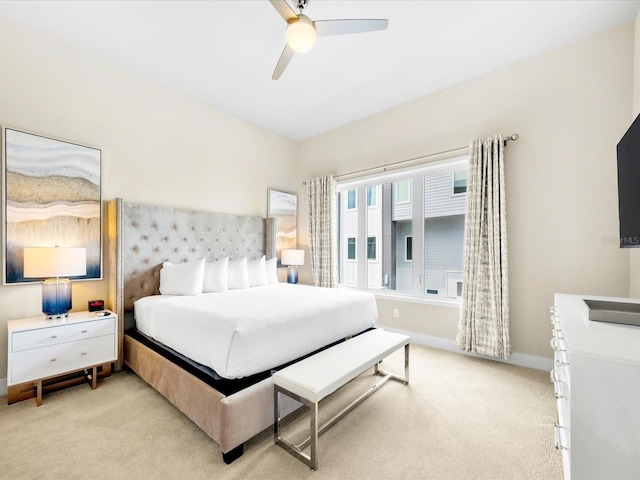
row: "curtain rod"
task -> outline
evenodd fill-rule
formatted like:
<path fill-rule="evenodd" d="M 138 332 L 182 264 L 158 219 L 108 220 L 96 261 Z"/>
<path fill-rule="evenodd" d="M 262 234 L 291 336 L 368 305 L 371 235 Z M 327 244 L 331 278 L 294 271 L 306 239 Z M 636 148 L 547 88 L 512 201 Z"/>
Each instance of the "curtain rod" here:
<path fill-rule="evenodd" d="M 393 169 L 402 165 L 414 162 L 422 161 L 440 156 L 458 153 L 462 153 L 466 150 L 468 150 L 468 146 L 464 146 L 453 149 L 417 157 L 388 164 L 376 167 L 369 168 L 344 174 L 338 175 L 334 177 L 337 180 L 341 178 L 349 177 L 357 175 L 362 175 L 377 171 L 385 171 L 388 169 Z M 505 147 L 508 141 L 517 141 L 519 138 L 519 134 L 515 133 L 504 138 Z M 308 182 L 304 181 L 301 185 L 306 186 Z"/>

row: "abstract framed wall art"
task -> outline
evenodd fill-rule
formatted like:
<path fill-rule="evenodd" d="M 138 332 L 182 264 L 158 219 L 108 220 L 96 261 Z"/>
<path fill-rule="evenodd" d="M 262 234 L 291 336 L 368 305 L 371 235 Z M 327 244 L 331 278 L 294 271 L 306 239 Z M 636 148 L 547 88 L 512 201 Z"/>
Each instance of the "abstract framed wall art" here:
<path fill-rule="evenodd" d="M 275 251 L 274 253 L 277 258 L 277 265 L 281 268 L 281 253 L 282 249 L 297 249 L 297 195 L 268 188 L 268 218 L 274 218 L 273 225 L 275 240 Z"/>
<path fill-rule="evenodd" d="M 97 280 L 102 278 L 102 213 L 101 190 L 101 150 L 9 128 L 2 127 L 3 242 L 3 285 L 39 282 L 43 279 L 24 278 L 23 253 L 25 247 L 86 247 L 86 274 L 73 279 Z"/>

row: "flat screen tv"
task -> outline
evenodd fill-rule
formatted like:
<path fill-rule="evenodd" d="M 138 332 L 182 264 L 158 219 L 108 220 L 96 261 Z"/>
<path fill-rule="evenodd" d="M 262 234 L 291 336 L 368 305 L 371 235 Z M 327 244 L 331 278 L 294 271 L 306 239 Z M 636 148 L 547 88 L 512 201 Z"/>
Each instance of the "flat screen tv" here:
<path fill-rule="evenodd" d="M 640 247 L 640 114 L 634 121 L 617 145 L 618 193 L 619 207 L 620 241 L 620 248 L 635 248 Z"/>

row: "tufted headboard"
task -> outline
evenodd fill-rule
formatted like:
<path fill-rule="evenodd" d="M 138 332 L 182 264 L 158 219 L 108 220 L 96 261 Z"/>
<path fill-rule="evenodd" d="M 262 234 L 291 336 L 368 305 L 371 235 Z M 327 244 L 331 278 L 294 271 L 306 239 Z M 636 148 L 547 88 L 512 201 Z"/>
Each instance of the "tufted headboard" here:
<path fill-rule="evenodd" d="M 119 358 L 116 370 L 122 369 L 122 347 L 125 328 L 134 327 L 133 312 L 133 302 L 140 298 L 159 293 L 159 273 L 163 262 L 181 263 L 202 258 L 212 261 L 228 256 L 232 259 L 246 257 L 250 259 L 258 258 L 265 253 L 265 219 L 258 217 L 250 217 L 130 203 L 118 198 L 108 201 L 109 271 L 109 301 L 111 308 L 119 317 Z"/>

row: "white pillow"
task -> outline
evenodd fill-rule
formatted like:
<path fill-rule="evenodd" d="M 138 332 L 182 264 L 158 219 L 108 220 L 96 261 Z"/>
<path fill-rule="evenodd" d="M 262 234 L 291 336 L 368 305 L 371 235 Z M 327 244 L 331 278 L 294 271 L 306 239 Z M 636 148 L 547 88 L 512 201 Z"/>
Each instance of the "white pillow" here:
<path fill-rule="evenodd" d="M 267 284 L 275 284 L 279 283 L 277 272 L 277 256 L 265 261 L 265 273 L 267 280 Z"/>
<path fill-rule="evenodd" d="M 250 287 L 259 286 L 263 286 L 268 284 L 267 279 L 265 267 L 265 256 L 263 255 L 260 259 L 252 260 L 247 263 L 249 283 Z"/>
<path fill-rule="evenodd" d="M 197 295 L 202 293 L 204 273 L 205 258 L 196 261 L 175 265 L 170 262 L 164 262 L 160 274 L 160 293 L 170 295 Z"/>
<path fill-rule="evenodd" d="M 214 292 L 223 292 L 228 290 L 228 270 L 229 258 L 226 257 L 215 262 L 205 263 L 204 272 L 203 293 Z"/>
<path fill-rule="evenodd" d="M 247 258 L 245 257 L 238 260 L 229 260 L 228 265 L 228 278 L 227 276 L 228 289 L 236 289 L 249 288 L 249 283 L 247 263 Z"/>

